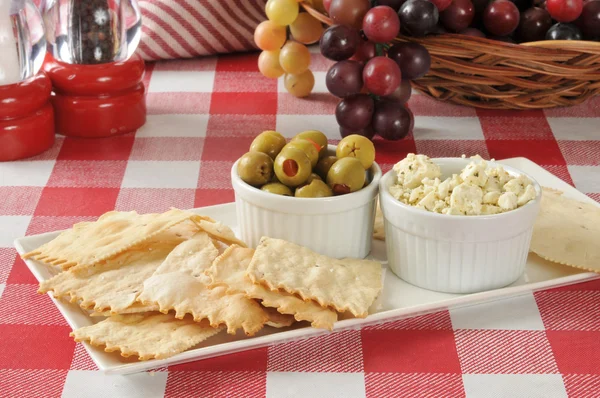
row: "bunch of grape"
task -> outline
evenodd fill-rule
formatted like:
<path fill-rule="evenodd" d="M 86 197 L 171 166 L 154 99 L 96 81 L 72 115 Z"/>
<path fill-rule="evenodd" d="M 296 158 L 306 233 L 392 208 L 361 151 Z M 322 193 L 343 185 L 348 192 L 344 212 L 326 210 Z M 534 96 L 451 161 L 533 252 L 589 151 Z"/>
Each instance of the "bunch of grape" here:
<path fill-rule="evenodd" d="M 255 42 L 262 51 L 258 60 L 258 66 L 261 73 L 266 77 L 275 79 L 284 75 L 284 85 L 288 92 L 297 97 L 305 97 L 311 93 L 315 82 L 313 73 L 309 70 L 310 58 L 310 53 L 306 45 L 318 42 L 323 31 L 323 25 L 316 19 L 306 12 L 301 12 L 297 0 L 268 0 L 265 7 L 265 11 L 268 19 L 257 26 L 254 35 Z"/>
<path fill-rule="evenodd" d="M 518 43 L 545 40 L 600 40 L 600 0 L 430 0 L 435 3 L 447 1 L 448 5 L 444 8 L 439 8 L 441 25 L 438 33 L 444 32 L 457 33 L 497 40 L 512 43 Z"/>
<path fill-rule="evenodd" d="M 399 10 L 402 0 L 379 0 L 374 7 L 369 0 L 325 0 L 324 5 L 334 23 L 323 34 L 320 41 L 320 50 L 324 57 L 336 61 L 326 73 L 326 84 L 329 91 L 341 99 L 336 109 L 336 117 L 342 137 L 352 134 L 359 134 L 371 139 L 376 134 L 387 140 L 399 140 L 409 134 L 415 124 L 413 114 L 405 105 L 411 95 L 410 81 L 423 76 L 429 70 L 431 59 L 425 47 L 415 43 L 404 43 L 390 44 L 401 31 L 416 36 L 422 36 L 432 31 L 438 21 L 438 11 L 434 4 L 425 0 L 411 0 L 411 7 L 403 7 Z"/>

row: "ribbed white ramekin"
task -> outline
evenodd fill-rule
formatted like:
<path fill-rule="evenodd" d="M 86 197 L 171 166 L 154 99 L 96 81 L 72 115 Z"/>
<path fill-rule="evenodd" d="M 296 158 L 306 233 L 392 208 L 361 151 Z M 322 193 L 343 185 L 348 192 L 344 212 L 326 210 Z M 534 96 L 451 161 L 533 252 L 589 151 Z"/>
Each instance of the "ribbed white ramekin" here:
<path fill-rule="evenodd" d="M 429 290 L 452 293 L 471 293 L 503 287 L 515 282 L 524 271 L 535 219 L 539 211 L 541 196 L 541 189 L 537 182 L 526 174 L 507 166 L 503 166 L 508 173 L 515 176 L 523 174 L 533 181 L 537 194 L 536 199 L 522 207 L 505 213 L 486 216 L 461 216 L 437 214 L 406 205 L 393 198 L 389 192 L 389 187 L 397 181 L 393 170 L 385 174 L 380 181 L 380 201 L 385 223 L 386 245 L 389 267 L 399 277 L 412 284 Z M 453 158 L 431 159 L 441 167 L 444 178 L 456 174 L 469 163 L 471 159 Z"/>
<path fill-rule="evenodd" d="M 277 195 L 262 191 L 243 182 L 238 175 L 236 161 L 231 170 L 231 180 L 235 194 L 236 212 L 242 240 L 252 247 L 257 246 L 262 236 L 283 239 L 306 247 L 318 253 L 336 258 L 350 257 L 363 258 L 370 254 L 376 201 L 382 171 L 375 162 L 369 171 L 371 183 L 359 191 L 349 194 L 325 198 L 300 198 Z M 329 145 L 329 151 L 335 153 L 335 146 Z"/>

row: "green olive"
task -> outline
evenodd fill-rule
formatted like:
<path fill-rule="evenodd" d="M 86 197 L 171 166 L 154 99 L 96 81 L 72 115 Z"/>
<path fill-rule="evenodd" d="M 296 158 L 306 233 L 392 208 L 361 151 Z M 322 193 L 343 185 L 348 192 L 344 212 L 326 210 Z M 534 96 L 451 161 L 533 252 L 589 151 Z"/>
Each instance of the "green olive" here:
<path fill-rule="evenodd" d="M 336 156 L 326 156 L 319 160 L 315 169 L 315 172 L 324 180 L 326 180 L 328 172 L 331 167 L 338 159 Z"/>
<path fill-rule="evenodd" d="M 306 184 L 310 184 L 313 180 L 321 180 L 322 182 L 322 178 L 317 174 L 313 172 L 309 177 L 306 182 Z"/>
<path fill-rule="evenodd" d="M 319 153 L 319 157 L 322 158 L 327 155 L 327 149 L 328 141 L 326 136 L 322 132 L 315 130 L 309 130 L 300 133 L 295 136 L 292 140 L 293 141 L 297 139 L 306 139 L 315 143 L 320 147 Z"/>
<path fill-rule="evenodd" d="M 328 197 L 334 195 L 331 189 L 326 183 L 319 179 L 316 179 L 311 182 L 300 187 L 295 190 L 295 196 L 298 197 L 313 198 L 324 197 Z"/>
<path fill-rule="evenodd" d="M 248 152 L 239 159 L 237 166 L 237 170 L 238 174 L 243 181 L 253 186 L 257 187 L 271 181 L 273 174 L 273 161 L 267 154 L 260 152 Z"/>
<path fill-rule="evenodd" d="M 345 194 L 357 191 L 363 188 L 366 177 L 365 174 L 365 170 L 362 164 L 358 159 L 351 157 L 346 157 L 339 160 L 332 165 L 327 175 L 327 183 L 332 190 L 334 194 L 338 195 Z"/>
<path fill-rule="evenodd" d="M 274 194 L 276 194 L 286 196 L 293 196 L 291 189 L 283 184 L 277 182 L 275 183 L 270 183 L 266 184 L 261 187 L 261 190 Z"/>
<path fill-rule="evenodd" d="M 262 152 L 269 155 L 273 160 L 281 150 L 286 144 L 286 139 L 279 133 L 275 131 L 268 130 L 263 132 L 254 138 L 250 146 L 250 151 Z"/>
<path fill-rule="evenodd" d="M 311 173 L 311 163 L 305 152 L 295 147 L 285 147 L 276 158 L 274 166 L 275 173 L 280 182 L 289 187 L 295 187 L 304 183 L 309 177 Z"/>
<path fill-rule="evenodd" d="M 362 164 L 365 170 L 369 169 L 372 165 L 375 158 L 375 148 L 371 140 L 361 135 L 354 134 L 344 137 L 338 144 L 336 150 L 336 155 L 338 158 L 351 157 L 357 158 Z"/>
<path fill-rule="evenodd" d="M 303 139 L 296 139 L 287 144 L 286 147 L 294 147 L 299 149 L 305 152 L 309 158 L 311 162 L 311 167 L 315 167 L 319 159 L 319 152 L 313 142 Z"/>

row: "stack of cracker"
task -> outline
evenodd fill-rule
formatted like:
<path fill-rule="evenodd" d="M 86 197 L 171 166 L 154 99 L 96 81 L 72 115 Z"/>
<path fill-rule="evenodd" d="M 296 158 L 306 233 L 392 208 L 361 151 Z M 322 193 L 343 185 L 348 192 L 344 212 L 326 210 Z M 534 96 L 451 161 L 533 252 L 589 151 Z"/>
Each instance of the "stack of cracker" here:
<path fill-rule="evenodd" d="M 98 322 L 71 332 L 74 339 L 103 347 L 107 352 L 118 351 L 123 357 L 136 356 L 141 360 L 166 358 L 189 349 L 225 329 L 232 335 L 241 330 L 250 337 L 265 327 L 286 327 L 297 321 L 307 321 L 314 327 L 332 330 L 340 312 L 347 312 L 356 317 L 364 317 L 382 289 L 380 264 L 373 261 L 349 259 L 338 260 L 319 255 L 305 248 L 282 240 L 263 238 L 256 250 L 247 248 L 245 244 L 237 239 L 231 229 L 207 217 L 176 209 L 160 214 L 138 214 L 134 212 L 108 212 L 95 222 L 79 223 L 39 248 L 22 257 L 46 263 L 57 275 L 40 284 L 39 293 L 52 292 L 56 298 L 78 305 Z"/>

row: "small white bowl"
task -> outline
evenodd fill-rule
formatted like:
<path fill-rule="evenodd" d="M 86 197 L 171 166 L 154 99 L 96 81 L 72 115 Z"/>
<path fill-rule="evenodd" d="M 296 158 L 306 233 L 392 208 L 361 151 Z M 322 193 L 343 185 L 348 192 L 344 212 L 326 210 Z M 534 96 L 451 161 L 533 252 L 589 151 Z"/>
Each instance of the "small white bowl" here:
<path fill-rule="evenodd" d="M 385 174 L 380 181 L 380 204 L 384 218 L 388 263 L 392 271 L 402 279 L 416 286 L 435 291 L 451 293 L 472 293 L 504 287 L 516 281 L 524 271 L 535 220 L 540 208 L 541 188 L 531 176 L 510 167 L 502 165 L 507 172 L 513 176 L 524 175 L 532 180 L 537 194 L 536 198 L 520 208 L 496 215 L 474 216 L 445 215 L 421 210 L 398 201 L 389 192 L 389 187 L 396 182 L 396 175 L 392 170 Z M 457 174 L 469 163 L 471 159 L 453 158 L 438 158 L 431 160 L 440 166 L 444 178 Z M 489 161 L 488 166 L 493 167 L 495 163 Z"/>
<path fill-rule="evenodd" d="M 364 258 L 369 254 L 371 247 L 376 201 L 380 179 L 382 174 L 380 167 L 375 162 L 368 172 L 371 181 L 366 187 L 354 193 L 326 198 L 303 198 L 289 197 L 268 193 L 247 184 L 237 175 L 237 160 L 231 170 L 231 180 L 235 195 L 237 217 L 240 228 L 241 239 L 251 247 L 256 247 L 262 236 L 283 239 L 306 247 L 318 253 L 335 258 Z M 328 149 L 330 153 L 335 154 L 335 146 L 329 144 Z"/>

